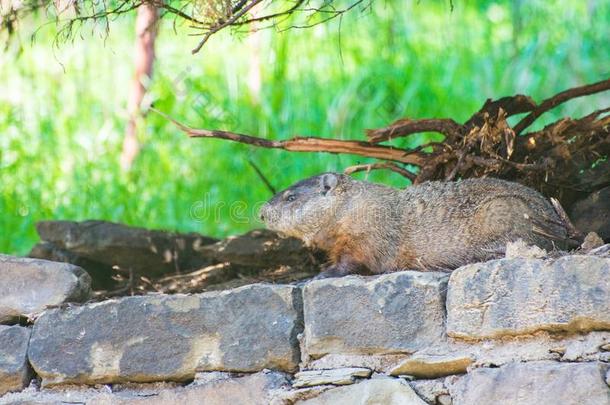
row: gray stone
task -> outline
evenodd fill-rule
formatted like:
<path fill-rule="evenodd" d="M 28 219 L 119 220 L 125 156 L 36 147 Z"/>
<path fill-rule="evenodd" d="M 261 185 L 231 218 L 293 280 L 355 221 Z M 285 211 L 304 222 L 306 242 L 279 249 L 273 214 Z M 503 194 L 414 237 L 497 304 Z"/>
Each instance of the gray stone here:
<path fill-rule="evenodd" d="M 372 371 L 366 368 L 352 367 L 350 368 L 329 369 L 321 370 L 308 370 L 299 372 L 295 374 L 295 380 L 292 385 L 293 387 L 297 388 L 328 384 L 337 385 L 349 385 L 354 383 L 357 378 L 367 378 L 371 376 Z"/>
<path fill-rule="evenodd" d="M 376 354 L 405 352 L 409 353 L 430 345 L 444 338 L 445 307 L 444 302 L 447 276 L 442 273 L 405 271 L 369 278 L 350 276 L 334 279 L 314 280 L 305 286 L 303 294 L 305 327 L 304 344 L 306 353 L 314 359 L 327 354 Z"/>
<path fill-rule="evenodd" d="M 390 375 L 396 376 L 403 375 L 409 375 L 418 378 L 436 378 L 456 374 L 461 374 L 466 373 L 467 369 L 474 361 L 471 357 L 462 355 L 449 355 L 441 356 L 421 355 L 415 354 L 415 355 L 403 361 L 390 371 Z"/>
<path fill-rule="evenodd" d="M 329 385 L 322 385 L 320 386 L 308 387 L 304 388 L 287 390 L 276 390 L 273 394 L 272 400 L 270 401 L 269 405 L 293 405 L 302 401 L 314 398 L 320 395 L 320 394 L 333 388 L 335 386 Z"/>
<path fill-rule="evenodd" d="M 575 255 L 552 260 L 528 259 L 503 259 L 468 265 L 454 271 L 451 275 L 447 300 L 447 332 L 449 336 L 467 339 L 479 339 L 530 334 L 539 331 L 562 332 L 584 332 L 596 330 L 610 330 L 610 259 L 595 256 Z"/>
<path fill-rule="evenodd" d="M 196 385 L 200 385 L 219 380 L 231 378 L 235 376 L 235 373 L 230 372 L 212 371 L 208 371 L 204 372 L 196 372 L 194 380 L 192 384 Z"/>
<path fill-rule="evenodd" d="M 113 278 L 116 272 L 113 268 L 109 265 L 86 259 L 57 247 L 53 243 L 47 242 L 40 242 L 33 246 L 27 256 L 33 258 L 42 259 L 57 262 L 61 262 L 70 263 L 84 269 L 92 277 L 91 288 L 94 290 L 108 290 L 116 288 L 118 284 Z"/>
<path fill-rule="evenodd" d="M 331 389 L 324 392 L 314 398 L 297 402 L 298 405 L 334 405 L 339 404 L 362 405 L 373 405 L 377 404 L 392 405 L 427 405 L 413 390 L 406 382 L 400 379 L 386 378 L 378 378 L 376 379 L 366 380 L 357 384 Z"/>
<path fill-rule="evenodd" d="M 201 253 L 213 258 L 220 262 L 225 262 L 252 267 L 271 267 L 283 265 L 315 268 L 316 260 L 314 252 L 304 246 L 303 241 L 291 237 L 285 238 L 281 237 L 275 232 L 264 229 L 257 229 L 242 235 L 232 236 L 213 244 L 205 246 L 200 246 L 197 250 Z"/>
<path fill-rule="evenodd" d="M 330 369 L 351 367 L 366 368 L 386 374 L 399 363 L 411 355 L 402 353 L 404 354 L 387 354 L 369 355 L 361 354 L 357 355 L 345 354 L 329 354 L 317 359 L 310 358 L 306 361 L 301 363 L 301 368 L 316 369 Z"/>
<path fill-rule="evenodd" d="M 513 363 L 497 368 L 480 368 L 472 371 L 449 387 L 454 405 L 488 404 L 535 405 L 578 405 L 587 404 L 606 405 L 610 404 L 610 390 L 603 380 L 605 366 L 600 363 L 560 363 L 549 361 L 527 363 Z"/>
<path fill-rule="evenodd" d="M 287 385 L 287 379 L 281 373 L 259 373 L 248 376 L 218 380 L 206 384 L 161 391 L 156 395 L 143 398 L 120 399 L 116 397 L 94 399 L 86 403 L 92 405 L 164 405 L 205 403 L 205 405 L 232 405 L 237 404 L 268 405 L 271 400 L 272 391 Z"/>
<path fill-rule="evenodd" d="M 77 386 L 73 385 L 40 390 L 28 388 L 21 392 L 8 394 L 0 398 L 0 404 L 14 405 L 21 404 L 53 405 L 72 404 L 103 405 L 148 405 L 203 404 L 207 405 L 262 404 L 267 405 L 273 401 L 273 395 L 277 391 L 289 388 L 288 381 L 282 373 L 270 372 L 262 372 L 254 374 L 212 381 L 205 384 L 196 385 L 192 384 L 184 387 L 171 383 L 137 384 L 130 384 L 107 386 Z"/>
<path fill-rule="evenodd" d="M 17 391 L 26 387 L 30 379 L 30 371 L 27 359 L 27 351 L 30 334 L 30 329 L 19 326 L 8 326 L 0 325 L 0 395 L 13 391 Z"/>
<path fill-rule="evenodd" d="M 150 397 L 158 395 L 162 391 L 182 388 L 181 384 L 164 382 L 147 384 L 101 385 L 92 386 L 82 385 L 71 385 L 56 387 L 49 389 L 42 389 L 36 384 L 37 380 L 32 380 L 29 386 L 20 392 L 9 393 L 0 397 L 0 405 L 67 405 L 71 404 L 76 405 L 89 405 L 94 401 L 108 401 L 110 404 L 114 400 L 136 399 L 144 397 Z"/>
<path fill-rule="evenodd" d="M 506 245 L 505 258 L 509 259 L 522 258 L 543 258 L 547 256 L 547 252 L 543 249 L 537 246 L 533 245 L 529 245 L 521 239 L 516 240 L 518 241 L 508 242 Z"/>
<path fill-rule="evenodd" d="M 531 335 L 525 335 L 495 339 L 489 339 L 477 342 L 466 340 L 450 339 L 446 345 L 436 345 L 418 352 L 412 357 L 419 358 L 449 358 L 469 357 L 475 360 L 471 367 L 486 367 L 492 365 L 497 366 L 513 362 L 522 362 L 542 360 L 581 361 L 604 361 L 610 353 L 601 351 L 600 346 L 610 340 L 610 332 L 604 331 L 597 331 L 584 334 L 573 334 L 559 335 L 555 333 L 542 331 Z"/>
<path fill-rule="evenodd" d="M 194 233 L 183 234 L 159 230 L 151 230 L 103 221 L 86 221 L 82 222 L 62 221 L 40 221 L 36 226 L 38 234 L 44 242 L 51 243 L 51 248 L 34 248 L 32 254 L 49 254 L 62 257 L 66 260 L 94 263 L 107 266 L 107 271 L 111 273 L 112 266 L 116 265 L 124 269 L 132 269 L 135 273 L 156 276 L 181 270 L 197 269 L 213 263 L 213 259 L 198 252 L 199 247 L 216 242 L 218 240 Z"/>
<path fill-rule="evenodd" d="M 67 302 L 82 302 L 89 298 L 91 278 L 84 270 L 71 264 L 54 262 L 44 260 L 14 257 L 0 254 L 0 323 L 12 322 L 21 317 L 27 317 L 42 311 L 48 306 L 55 306 Z"/>
<path fill-rule="evenodd" d="M 610 258 L 610 243 L 609 243 L 593 249 L 588 252 L 586 253 L 590 255 L 595 255 L 597 256 Z"/>
<path fill-rule="evenodd" d="M 253 372 L 268 368 L 289 371 L 297 369 L 299 357 L 297 335 L 302 329 L 300 290 L 296 287 L 256 284 L 232 290 L 188 296 L 180 295 L 158 295 L 131 297 L 63 310 L 52 310 L 43 314 L 35 323 L 28 355 L 32 366 L 46 385 L 65 383 L 91 383 L 171 381 L 191 380 L 197 371 L 230 371 Z"/>
<path fill-rule="evenodd" d="M 558 352 L 561 356 L 561 361 L 584 361 L 601 360 L 604 354 L 600 342 L 609 338 L 610 336 L 610 332 L 593 332 L 583 335 L 575 335 L 575 339 L 565 339 L 562 345 L 557 348 L 564 349 L 563 353 Z"/>
<path fill-rule="evenodd" d="M 450 395 L 446 394 L 442 394 L 437 397 L 436 402 L 439 405 L 452 405 L 453 403 L 452 397 Z"/>
<path fill-rule="evenodd" d="M 448 396 L 449 392 L 446 386 L 445 387 L 444 379 L 434 379 L 432 380 L 414 380 L 408 382 L 418 396 L 422 398 L 427 403 L 432 405 L 436 405 L 438 401 L 436 400 L 440 397 L 446 395 Z"/>

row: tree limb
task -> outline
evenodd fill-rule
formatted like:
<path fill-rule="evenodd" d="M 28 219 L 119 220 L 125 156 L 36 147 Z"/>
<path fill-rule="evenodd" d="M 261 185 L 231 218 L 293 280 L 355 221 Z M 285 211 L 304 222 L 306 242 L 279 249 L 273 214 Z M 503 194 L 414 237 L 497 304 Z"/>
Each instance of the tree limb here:
<path fill-rule="evenodd" d="M 460 135 L 462 127 L 458 123 L 451 119 L 421 119 L 413 120 L 406 118 L 395 121 L 390 126 L 383 128 L 366 130 L 367 137 L 371 143 L 379 143 L 394 138 L 407 136 L 415 133 L 426 132 L 437 132 L 442 134 L 449 138 L 454 138 Z"/>
<path fill-rule="evenodd" d="M 297 10 L 299 6 L 303 4 L 305 0 L 297 0 L 292 6 L 283 11 L 258 17 L 257 17 L 242 21 L 237 21 L 233 24 L 234 26 L 247 25 L 254 23 L 276 18 L 291 14 Z"/>
<path fill-rule="evenodd" d="M 540 116 L 544 113 L 571 99 L 572 99 L 605 91 L 610 90 L 610 78 L 596 83 L 579 87 L 572 88 L 559 93 L 545 100 L 529 114 L 513 127 L 517 136 Z"/>
<path fill-rule="evenodd" d="M 270 140 L 254 136 L 219 130 L 193 129 L 179 122 L 161 111 L 151 107 L 151 110 L 159 114 L 170 121 L 191 138 L 218 138 L 259 147 L 278 149 L 296 152 L 312 152 L 341 153 L 392 161 L 419 166 L 424 162 L 425 158 L 423 153 L 411 153 L 407 150 L 383 145 L 378 145 L 368 142 L 361 141 L 339 140 L 327 138 L 311 137 L 296 137 L 285 140 Z"/>
<path fill-rule="evenodd" d="M 481 127 L 485 120 L 485 115 L 496 117 L 501 109 L 505 112 L 507 117 L 531 111 L 536 108 L 536 104 L 531 97 L 519 94 L 514 96 L 503 97 L 497 100 L 487 99 L 481 109 L 471 116 L 471 118 L 464 123 L 465 133 L 469 132 L 474 126 Z"/>
<path fill-rule="evenodd" d="M 248 163 L 249 163 L 256 173 L 257 175 L 265 185 L 272 195 L 275 195 L 277 192 L 275 188 L 252 159 L 248 159 Z"/>
<path fill-rule="evenodd" d="M 414 181 L 417 176 L 413 173 L 393 163 L 387 162 L 379 162 L 381 163 L 364 164 L 356 165 L 348 167 L 344 171 L 345 174 L 352 174 L 358 172 L 384 169 L 390 170 L 399 174 L 413 181 Z"/>
<path fill-rule="evenodd" d="M 242 8 L 230 18 L 224 22 L 220 22 L 209 30 L 204 36 L 198 44 L 192 51 L 192 55 L 198 53 L 203 46 L 208 40 L 211 36 L 224 28 L 234 24 L 237 20 L 243 16 L 256 5 L 262 2 L 262 0 L 252 0 L 249 4 Z"/>

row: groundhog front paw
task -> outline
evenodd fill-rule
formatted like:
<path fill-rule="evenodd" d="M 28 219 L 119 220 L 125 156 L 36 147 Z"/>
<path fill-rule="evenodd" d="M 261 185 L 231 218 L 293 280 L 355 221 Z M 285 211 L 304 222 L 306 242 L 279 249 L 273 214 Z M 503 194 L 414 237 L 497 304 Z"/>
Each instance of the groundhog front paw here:
<path fill-rule="evenodd" d="M 346 263 L 345 261 L 341 261 L 341 262 L 324 266 L 319 274 L 313 278 L 314 280 L 330 278 L 342 277 L 350 274 L 357 273 L 358 266 L 352 263 Z"/>
<path fill-rule="evenodd" d="M 320 272 L 319 274 L 312 278 L 312 280 L 319 280 L 323 279 L 341 277 L 347 275 L 338 272 L 333 270 L 325 270 Z"/>

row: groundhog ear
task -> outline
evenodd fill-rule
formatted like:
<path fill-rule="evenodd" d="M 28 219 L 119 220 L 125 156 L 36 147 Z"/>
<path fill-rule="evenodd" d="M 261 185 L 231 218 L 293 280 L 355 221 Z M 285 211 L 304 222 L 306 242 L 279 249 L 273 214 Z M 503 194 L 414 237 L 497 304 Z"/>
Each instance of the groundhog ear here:
<path fill-rule="evenodd" d="M 320 182 L 320 186 L 322 195 L 326 195 L 329 191 L 331 191 L 336 188 L 336 187 L 338 183 L 339 179 L 337 175 L 332 173 L 328 173 L 321 176 Z"/>

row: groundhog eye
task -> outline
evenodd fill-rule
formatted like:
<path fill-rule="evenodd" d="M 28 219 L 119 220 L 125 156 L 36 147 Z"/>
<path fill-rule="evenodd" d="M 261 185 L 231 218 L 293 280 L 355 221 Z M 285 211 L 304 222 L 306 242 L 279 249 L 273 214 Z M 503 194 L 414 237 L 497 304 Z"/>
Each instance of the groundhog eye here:
<path fill-rule="evenodd" d="M 296 196 L 294 195 L 289 195 L 288 197 L 287 195 L 286 201 L 291 202 L 296 200 Z"/>

